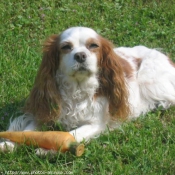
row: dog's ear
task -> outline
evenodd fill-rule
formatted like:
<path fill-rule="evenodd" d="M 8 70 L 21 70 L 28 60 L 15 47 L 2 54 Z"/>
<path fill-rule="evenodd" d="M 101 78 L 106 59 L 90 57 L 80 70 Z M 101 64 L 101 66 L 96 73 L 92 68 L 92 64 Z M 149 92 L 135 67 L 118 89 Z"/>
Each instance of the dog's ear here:
<path fill-rule="evenodd" d="M 60 58 L 58 45 L 59 41 L 59 36 L 57 35 L 51 35 L 45 42 L 43 48 L 43 56 L 42 61 L 35 80 L 34 86 L 27 100 L 24 108 L 24 112 L 30 113 L 34 115 L 36 118 L 38 120 L 46 122 L 49 120 L 53 120 L 57 117 L 59 117 L 60 111 L 60 105 L 59 107 L 60 101 L 60 95 L 57 86 L 55 78 L 56 74 L 56 72 L 59 66 L 59 62 Z"/>
<path fill-rule="evenodd" d="M 100 84 L 99 93 L 107 97 L 109 101 L 109 113 L 110 113 L 113 120 L 121 119 L 125 119 L 129 114 L 130 113 L 128 101 L 128 94 L 126 82 L 125 83 L 124 70 L 122 64 L 122 59 L 117 55 L 116 54 L 113 49 L 113 45 L 107 40 L 101 37 L 98 38 L 100 38 L 101 48 L 101 53 L 99 61 L 99 67 L 100 71 L 99 74 L 99 78 Z"/>

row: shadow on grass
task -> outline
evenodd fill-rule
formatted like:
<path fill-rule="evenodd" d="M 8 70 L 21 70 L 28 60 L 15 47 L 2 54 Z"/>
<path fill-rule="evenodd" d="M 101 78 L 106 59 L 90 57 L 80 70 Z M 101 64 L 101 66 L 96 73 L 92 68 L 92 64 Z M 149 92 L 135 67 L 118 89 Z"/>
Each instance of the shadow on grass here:
<path fill-rule="evenodd" d="M 18 116 L 22 113 L 22 108 L 24 105 L 25 99 L 20 100 L 22 101 L 14 101 L 10 103 L 6 104 L 0 104 L 1 108 L 0 106 L 0 131 L 5 131 L 8 127 L 10 120 L 10 118 Z"/>
<path fill-rule="evenodd" d="M 2 131 L 6 131 L 8 128 L 10 121 L 10 119 L 12 119 L 19 116 L 23 114 L 22 107 L 23 109 L 24 105 L 26 99 L 22 99 L 21 101 L 14 101 L 10 103 L 6 104 L 0 104 L 0 132 Z M 52 121 L 45 123 L 40 129 L 40 130 L 45 131 L 49 130 L 52 131 L 65 131 L 65 129 L 60 123 Z"/>

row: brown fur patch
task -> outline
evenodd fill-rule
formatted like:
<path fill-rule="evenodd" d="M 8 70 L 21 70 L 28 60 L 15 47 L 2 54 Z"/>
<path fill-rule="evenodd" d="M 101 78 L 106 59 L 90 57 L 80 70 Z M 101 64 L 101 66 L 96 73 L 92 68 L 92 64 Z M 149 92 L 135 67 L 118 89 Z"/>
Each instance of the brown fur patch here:
<path fill-rule="evenodd" d="M 43 51 L 43 56 L 42 61 L 35 80 L 34 86 L 30 93 L 29 97 L 26 102 L 24 109 L 24 112 L 33 114 L 36 118 L 36 120 L 43 121 L 41 122 L 46 122 L 54 119 L 59 116 L 60 112 L 60 105 L 59 107 L 60 101 L 60 95 L 57 89 L 57 85 L 55 79 L 56 70 L 57 70 L 59 63 L 59 59 L 58 46 L 59 36 L 57 35 L 52 35 L 52 36 L 48 38 L 44 44 Z"/>
<path fill-rule="evenodd" d="M 122 66 L 122 68 L 126 77 L 127 78 L 131 78 L 133 75 L 133 70 L 131 66 L 126 60 L 119 57 L 121 66 Z"/>
<path fill-rule="evenodd" d="M 91 48 L 91 46 L 90 48 L 91 44 L 95 44 L 99 46 L 100 44 L 98 40 L 93 38 L 89 38 L 86 42 L 86 47 L 91 51 L 95 52 L 99 50 L 99 47 L 95 48 Z"/>
<path fill-rule="evenodd" d="M 118 56 L 113 50 L 113 45 L 107 40 L 99 36 L 100 44 L 99 61 L 99 65 L 100 71 L 99 75 L 100 87 L 98 93 L 98 95 L 102 95 L 107 97 L 109 101 L 109 113 L 110 113 L 113 120 L 122 119 L 126 119 L 128 116 L 130 112 L 128 101 L 128 93 L 127 88 L 125 83 L 124 72 L 130 77 L 131 71 L 128 63 L 124 61 L 122 61 L 123 59 Z"/>
<path fill-rule="evenodd" d="M 142 62 L 142 59 L 141 58 L 137 58 L 136 57 L 135 62 L 137 66 L 137 69 L 138 71 Z"/>
<path fill-rule="evenodd" d="M 173 67 L 175 68 L 175 64 L 169 57 L 168 60 Z"/>

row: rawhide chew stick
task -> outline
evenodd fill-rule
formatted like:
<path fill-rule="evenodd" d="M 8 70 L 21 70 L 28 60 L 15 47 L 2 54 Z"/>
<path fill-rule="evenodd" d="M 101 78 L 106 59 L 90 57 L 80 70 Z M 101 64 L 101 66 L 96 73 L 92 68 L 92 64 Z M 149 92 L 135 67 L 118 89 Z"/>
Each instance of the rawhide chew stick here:
<path fill-rule="evenodd" d="M 69 151 L 73 154 L 77 156 L 81 156 L 83 154 L 84 150 L 84 145 L 82 144 L 77 143 L 75 139 L 69 132 L 53 131 L 47 131 L 43 132 L 35 131 L 9 131 L 5 132 L 0 132 L 0 138 L 4 138 L 17 143 L 22 144 L 30 145 L 39 147 L 47 149 L 50 149 L 63 152 Z"/>

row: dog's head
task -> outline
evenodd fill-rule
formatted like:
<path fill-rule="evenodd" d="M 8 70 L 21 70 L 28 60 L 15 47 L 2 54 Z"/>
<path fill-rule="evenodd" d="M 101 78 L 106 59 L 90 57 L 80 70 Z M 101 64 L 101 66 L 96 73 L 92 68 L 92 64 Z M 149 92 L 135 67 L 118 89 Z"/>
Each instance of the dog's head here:
<path fill-rule="evenodd" d="M 99 96 L 105 96 L 109 101 L 109 111 L 113 118 L 127 117 L 129 111 L 127 101 L 127 89 L 125 84 L 124 75 L 124 71 L 122 67 L 122 61 L 120 57 L 116 55 L 113 50 L 113 46 L 110 42 L 99 35 L 93 30 L 89 28 L 83 27 L 74 27 L 68 29 L 64 31 L 59 35 L 53 35 L 48 38 L 44 44 L 43 53 L 43 57 L 42 62 L 35 81 L 34 87 L 32 91 L 26 104 L 25 111 L 32 113 L 42 119 L 51 119 L 51 117 L 59 117 L 59 115 L 61 108 L 60 106 L 61 96 L 58 89 L 58 85 L 55 77 L 57 73 L 60 73 L 68 79 L 72 81 L 80 83 L 87 80 L 93 76 L 96 77 L 99 83 L 99 87 L 94 95 Z"/>

